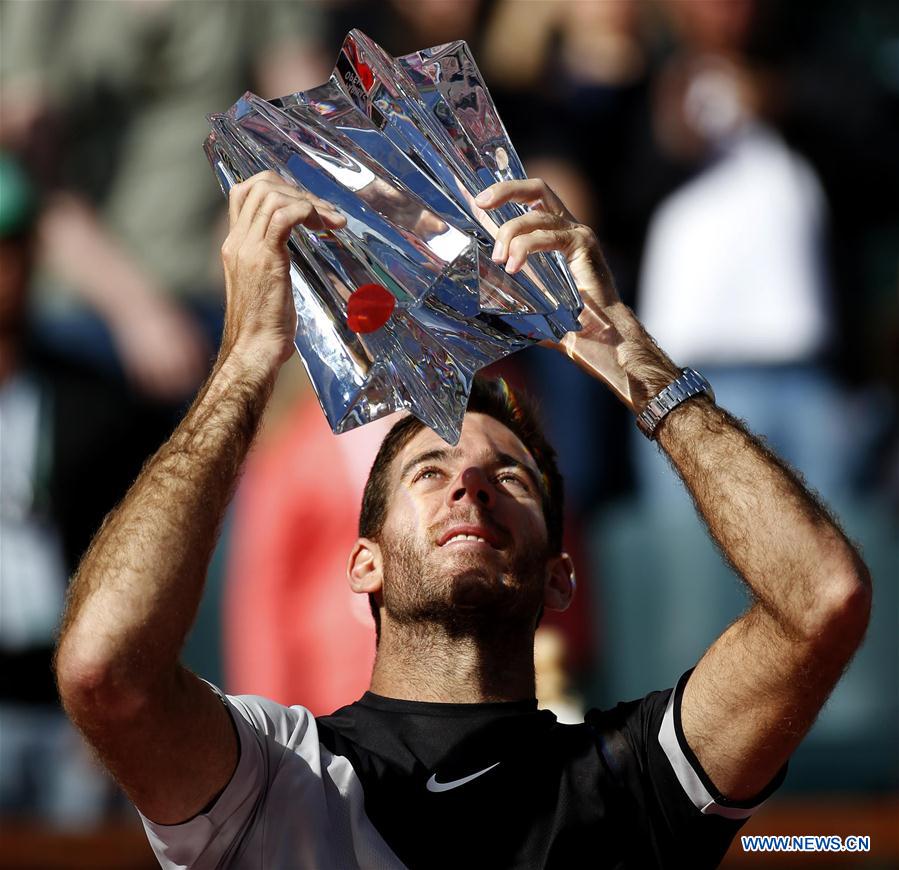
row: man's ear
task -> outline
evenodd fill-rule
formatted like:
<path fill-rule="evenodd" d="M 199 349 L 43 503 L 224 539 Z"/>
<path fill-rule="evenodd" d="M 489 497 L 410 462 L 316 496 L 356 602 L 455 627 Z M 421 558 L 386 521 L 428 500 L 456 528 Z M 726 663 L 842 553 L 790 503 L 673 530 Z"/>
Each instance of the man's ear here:
<path fill-rule="evenodd" d="M 380 546 L 375 542 L 366 538 L 358 538 L 354 544 L 347 565 L 347 578 L 353 591 L 362 594 L 375 593 L 380 591 L 382 587 L 382 560 Z"/>
<path fill-rule="evenodd" d="M 575 574 L 573 562 L 569 554 L 564 552 L 549 560 L 547 578 L 544 590 L 544 607 L 549 610 L 562 611 L 566 610 L 571 603 L 574 596 L 576 585 Z"/>

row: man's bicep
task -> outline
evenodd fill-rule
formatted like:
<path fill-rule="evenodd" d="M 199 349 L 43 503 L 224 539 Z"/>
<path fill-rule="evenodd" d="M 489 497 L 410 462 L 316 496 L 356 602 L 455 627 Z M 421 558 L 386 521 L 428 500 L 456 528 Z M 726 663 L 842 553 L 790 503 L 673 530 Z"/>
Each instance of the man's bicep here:
<path fill-rule="evenodd" d="M 772 616 L 758 603 L 728 628 L 710 647 L 694 669 L 684 689 L 681 711 L 683 736 L 702 767 L 720 793 L 735 801 L 749 800 L 764 790 L 785 764 L 807 732 L 840 675 L 841 666 L 826 659 L 814 645 L 788 636 Z"/>
<path fill-rule="evenodd" d="M 237 766 L 239 745 L 235 726 L 222 698 L 211 686 L 180 667 L 177 675 L 169 686 L 142 701 L 135 715 L 119 719 L 105 718 L 101 715 L 79 724 L 107 767 L 143 816 L 157 823 L 169 825 L 186 821 L 205 809 L 227 785 Z"/>

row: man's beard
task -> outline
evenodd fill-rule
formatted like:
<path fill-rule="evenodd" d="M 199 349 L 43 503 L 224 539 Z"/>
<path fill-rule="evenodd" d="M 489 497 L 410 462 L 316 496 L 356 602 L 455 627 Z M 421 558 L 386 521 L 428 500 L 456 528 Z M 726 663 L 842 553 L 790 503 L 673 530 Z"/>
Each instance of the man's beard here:
<path fill-rule="evenodd" d="M 543 584 L 548 549 L 545 545 L 534 550 L 516 553 L 511 563 L 501 564 L 475 552 L 445 553 L 427 542 L 423 547 L 411 536 L 401 536 L 394 541 L 385 535 L 380 542 L 384 576 L 383 594 L 385 610 L 394 623 L 408 627 L 440 627 L 451 636 L 477 636 L 487 632 L 510 629 L 533 631 L 543 599 Z"/>

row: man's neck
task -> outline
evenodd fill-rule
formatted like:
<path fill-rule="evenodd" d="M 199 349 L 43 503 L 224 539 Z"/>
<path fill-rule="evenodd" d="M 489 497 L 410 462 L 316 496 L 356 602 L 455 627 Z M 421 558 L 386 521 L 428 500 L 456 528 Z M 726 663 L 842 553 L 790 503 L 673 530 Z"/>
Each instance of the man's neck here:
<path fill-rule="evenodd" d="M 384 623 L 372 676 L 370 691 L 381 696 L 400 699 L 452 703 L 470 703 L 529 699 L 535 697 L 533 632 L 504 632 L 499 628 L 485 633 L 488 637 L 461 636 L 453 635 L 440 625 L 399 625 L 389 620 Z"/>

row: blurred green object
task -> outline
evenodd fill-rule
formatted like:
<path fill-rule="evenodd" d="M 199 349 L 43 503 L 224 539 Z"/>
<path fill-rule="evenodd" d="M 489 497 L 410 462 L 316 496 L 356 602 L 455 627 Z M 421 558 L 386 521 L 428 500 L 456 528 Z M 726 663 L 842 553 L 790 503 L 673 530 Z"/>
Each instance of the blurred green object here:
<path fill-rule="evenodd" d="M 32 227 L 37 213 L 37 196 L 34 186 L 20 163 L 8 153 L 0 151 L 0 238 L 8 238 L 25 233 Z"/>

